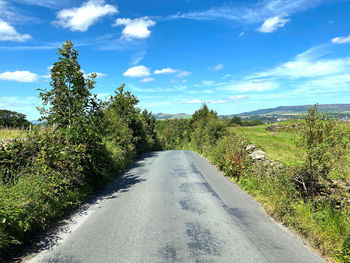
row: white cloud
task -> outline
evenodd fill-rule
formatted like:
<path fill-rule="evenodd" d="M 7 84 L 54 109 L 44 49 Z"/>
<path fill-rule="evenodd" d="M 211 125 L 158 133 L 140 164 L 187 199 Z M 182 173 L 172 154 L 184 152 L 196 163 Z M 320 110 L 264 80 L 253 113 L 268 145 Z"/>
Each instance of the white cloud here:
<path fill-rule="evenodd" d="M 13 0 L 16 2 L 22 3 L 24 4 L 41 6 L 49 8 L 58 8 L 65 5 L 69 4 L 69 0 L 59 0 L 61 1 L 53 0 Z"/>
<path fill-rule="evenodd" d="M 185 71 L 181 71 L 175 76 L 180 77 L 186 77 L 192 74 L 191 72 Z"/>
<path fill-rule="evenodd" d="M 31 17 L 23 14 L 22 9 L 18 8 L 18 7 L 13 5 L 12 1 L 6 1 L 0 0 L 0 19 L 4 20 L 11 24 L 14 23 L 21 23 L 19 24 L 28 23 L 32 24 L 34 23 L 38 23 L 42 22 L 41 20 L 35 17 Z"/>
<path fill-rule="evenodd" d="M 39 77 L 37 74 L 29 72 L 30 71 L 16 71 L 12 72 L 6 72 L 0 73 L 0 80 L 4 80 L 22 82 L 33 82 L 37 81 Z"/>
<path fill-rule="evenodd" d="M 224 64 L 219 64 L 217 65 L 216 65 L 212 67 L 211 67 L 206 68 L 209 70 L 218 71 L 224 68 Z"/>
<path fill-rule="evenodd" d="M 213 70 L 216 71 L 218 71 L 224 68 L 224 65 L 223 64 L 219 64 L 215 66 L 214 66 Z"/>
<path fill-rule="evenodd" d="M 331 42 L 337 44 L 341 44 L 350 43 L 350 36 L 346 36 L 348 37 L 336 37 L 331 40 Z"/>
<path fill-rule="evenodd" d="M 84 78 L 86 78 L 90 77 L 92 73 L 95 73 L 96 75 L 96 77 L 97 79 L 102 78 L 107 76 L 107 74 L 98 72 L 84 73 L 86 72 L 83 70 L 80 71 L 84 74 Z M 51 67 L 50 65 L 49 70 L 51 70 L 52 66 Z"/>
<path fill-rule="evenodd" d="M 140 82 L 145 83 L 151 82 L 155 80 L 154 78 L 142 78 L 144 79 L 140 80 Z"/>
<path fill-rule="evenodd" d="M 323 2 L 322 0 L 262 0 L 264 1 L 259 1 L 255 4 L 240 5 L 235 3 L 229 4 L 223 4 L 222 6 L 216 7 L 206 10 L 198 11 L 194 11 L 186 13 L 179 13 L 167 17 L 167 19 L 182 19 L 205 20 L 212 20 L 219 19 L 232 20 L 242 24 L 252 24 L 259 23 L 267 19 L 267 18 L 277 16 L 285 13 L 292 14 L 304 11 L 317 6 Z"/>
<path fill-rule="evenodd" d="M 97 22 L 99 18 L 104 16 L 113 14 L 118 13 L 117 9 L 114 5 L 105 4 L 105 0 L 90 0 L 90 1 L 83 3 L 82 6 L 69 9 L 63 9 L 57 13 L 57 20 L 53 23 L 64 28 L 68 28 L 74 31 L 80 31 L 84 32 L 88 30 L 89 27 Z"/>
<path fill-rule="evenodd" d="M 202 103 L 209 104 L 221 104 L 232 103 L 232 100 L 223 99 L 213 100 L 200 100 L 197 99 L 189 101 L 184 101 L 185 103 L 190 104 L 204 104 Z M 236 102 L 238 102 L 237 100 Z"/>
<path fill-rule="evenodd" d="M 213 90 L 207 89 L 203 90 L 203 93 L 208 93 L 209 94 L 213 93 Z"/>
<path fill-rule="evenodd" d="M 17 32 L 15 28 L 6 22 L 1 19 L 0 20 L 0 41 L 9 41 L 20 42 L 24 42 L 32 38 L 29 34 L 21 34 Z"/>
<path fill-rule="evenodd" d="M 200 100 L 195 99 L 195 100 L 188 101 L 189 104 L 197 104 L 204 103 Z"/>
<path fill-rule="evenodd" d="M 179 71 L 175 69 L 174 69 L 167 67 L 169 68 L 164 68 L 160 70 L 156 70 L 155 69 L 154 74 L 173 74 Z"/>
<path fill-rule="evenodd" d="M 244 80 L 231 83 L 227 84 L 220 89 L 227 90 L 244 93 L 247 92 L 262 92 L 270 90 L 273 90 L 279 87 L 278 83 L 275 82 L 271 80 L 265 79 L 256 79 L 252 80 Z"/>
<path fill-rule="evenodd" d="M 334 96 L 335 92 L 341 92 L 348 91 L 350 84 L 350 57 L 336 58 L 323 58 L 328 53 L 324 45 L 312 48 L 298 55 L 293 59 L 268 70 L 252 74 L 238 81 L 231 81 L 225 85 L 220 85 L 219 89 L 228 90 L 232 90 L 238 92 L 261 92 L 275 89 L 282 88 L 289 91 L 290 96 L 321 96 L 321 94 L 330 94 Z M 281 94 L 281 89 L 275 92 L 275 94 Z"/>
<path fill-rule="evenodd" d="M 244 95 L 233 95 L 235 96 L 231 96 L 226 99 L 231 100 L 240 100 L 248 97 Z"/>
<path fill-rule="evenodd" d="M 142 17 L 140 18 L 133 19 L 127 18 L 118 18 L 113 26 L 125 26 L 122 32 L 122 37 L 129 40 L 134 39 L 144 39 L 150 37 L 151 33 L 151 32 L 148 27 L 153 27 L 156 23 L 148 18 L 149 17 Z"/>
<path fill-rule="evenodd" d="M 141 65 L 142 66 L 137 66 L 130 68 L 125 72 L 123 74 L 124 76 L 129 77 L 146 77 L 150 76 L 150 69 L 146 67 Z"/>
<path fill-rule="evenodd" d="M 96 78 L 102 78 L 107 76 L 107 74 L 98 72 L 95 72 L 96 76 Z"/>
<path fill-rule="evenodd" d="M 206 80 L 201 82 L 204 83 L 202 84 L 209 86 L 215 84 L 215 81 L 212 81 Z"/>
<path fill-rule="evenodd" d="M 286 23 L 290 21 L 290 19 L 286 18 L 284 18 L 288 15 L 281 15 L 277 16 L 271 17 L 264 21 L 264 22 L 257 30 L 260 32 L 266 33 L 270 33 L 280 28 L 284 27 Z"/>
<path fill-rule="evenodd" d="M 350 57 L 337 59 L 323 59 L 319 58 L 327 54 L 322 49 L 318 48 L 312 48 L 298 55 L 293 60 L 289 61 L 269 70 L 263 72 L 259 72 L 247 77 L 247 79 L 268 78 L 287 78 L 292 79 L 311 78 L 324 76 L 338 74 L 344 74 L 350 70 Z"/>
<path fill-rule="evenodd" d="M 146 53 L 147 52 L 142 51 L 140 52 L 134 53 L 131 57 L 131 65 L 136 65 L 138 64 L 143 60 Z"/>

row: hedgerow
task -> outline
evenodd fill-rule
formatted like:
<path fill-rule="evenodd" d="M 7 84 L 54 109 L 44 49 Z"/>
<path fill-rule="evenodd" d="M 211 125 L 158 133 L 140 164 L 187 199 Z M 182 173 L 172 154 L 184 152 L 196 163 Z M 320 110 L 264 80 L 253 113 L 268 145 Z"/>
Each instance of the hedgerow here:
<path fill-rule="evenodd" d="M 78 51 L 74 49 L 71 42 L 67 40 L 58 51 L 58 60 L 51 69 L 51 88 L 39 92 L 44 106 L 39 109 L 42 115 L 43 124 L 25 137 L 19 140 L 14 140 L 4 146 L 0 146 L 0 261 L 9 256 L 9 252 L 15 249 L 34 232 L 45 230 L 63 215 L 81 204 L 89 194 L 106 184 L 110 180 L 122 173 L 125 168 L 136 158 L 141 154 L 157 147 L 156 135 L 154 131 L 155 121 L 151 114 L 136 107 L 138 100 L 129 92 L 125 92 L 123 84 L 108 101 L 101 101 L 91 92 L 94 87 L 96 74 L 92 74 L 86 78 L 81 70 L 78 60 Z"/>
<path fill-rule="evenodd" d="M 319 113 L 316 106 L 310 109 L 304 120 L 298 122 L 299 140 L 295 142 L 298 147 L 303 147 L 300 156 L 300 165 L 296 166 L 279 164 L 270 160 L 257 161 L 251 158 L 247 146 L 250 142 L 247 138 L 234 132 L 228 128 L 232 122 L 223 120 L 219 120 L 215 112 L 208 109 L 205 104 L 188 120 L 177 120 L 157 121 L 156 128 L 160 143 L 166 149 L 177 149 L 182 148 L 196 151 L 206 157 L 229 177 L 236 181 L 239 186 L 257 199 L 271 216 L 295 230 L 308 240 L 310 244 L 316 248 L 328 258 L 340 262 L 349 262 L 350 209 L 349 196 L 346 189 L 340 189 L 335 192 L 328 191 L 327 196 L 321 196 L 320 189 L 330 189 L 332 182 L 329 175 L 336 170 L 342 173 L 344 164 L 344 154 L 349 144 L 350 135 L 349 130 L 345 129 L 333 118 L 327 115 Z M 340 179 L 347 181 L 348 175 L 343 175 Z"/>

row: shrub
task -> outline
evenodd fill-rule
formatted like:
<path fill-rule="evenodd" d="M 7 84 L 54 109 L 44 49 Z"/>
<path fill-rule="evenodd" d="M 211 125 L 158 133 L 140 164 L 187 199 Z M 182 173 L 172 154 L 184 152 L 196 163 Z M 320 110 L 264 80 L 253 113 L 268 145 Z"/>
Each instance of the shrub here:
<path fill-rule="evenodd" d="M 301 142 L 307 151 L 304 157 L 305 176 L 303 178 L 307 187 L 309 197 L 314 198 L 316 194 L 315 184 L 322 179 L 328 180 L 330 171 L 331 169 L 343 164 L 346 149 L 349 142 L 349 137 L 338 122 L 327 114 L 319 112 L 316 104 L 313 107 L 309 109 L 305 119 L 305 123 L 300 130 L 301 134 Z"/>

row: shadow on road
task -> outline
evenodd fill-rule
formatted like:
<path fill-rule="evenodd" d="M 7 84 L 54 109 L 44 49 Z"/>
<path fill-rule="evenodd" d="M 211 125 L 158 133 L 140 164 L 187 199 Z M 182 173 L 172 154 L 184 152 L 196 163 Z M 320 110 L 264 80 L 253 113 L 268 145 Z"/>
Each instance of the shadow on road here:
<path fill-rule="evenodd" d="M 73 225 L 78 223 L 77 221 L 90 212 L 90 208 L 99 204 L 105 200 L 115 199 L 121 194 L 129 191 L 133 186 L 147 180 L 139 177 L 148 171 L 145 167 L 145 163 L 154 157 L 159 155 L 160 152 L 151 152 L 143 155 L 138 159 L 121 175 L 108 184 L 102 189 L 92 195 L 78 208 L 64 217 L 57 223 L 50 227 L 50 230 L 37 234 L 29 236 L 22 247 L 17 251 L 13 251 L 13 255 L 10 255 L 11 258 L 3 262 L 23 262 L 30 257 L 39 253 L 44 250 L 52 249 L 56 245 L 58 245 L 63 238 L 62 236 L 71 232 L 70 227 Z"/>

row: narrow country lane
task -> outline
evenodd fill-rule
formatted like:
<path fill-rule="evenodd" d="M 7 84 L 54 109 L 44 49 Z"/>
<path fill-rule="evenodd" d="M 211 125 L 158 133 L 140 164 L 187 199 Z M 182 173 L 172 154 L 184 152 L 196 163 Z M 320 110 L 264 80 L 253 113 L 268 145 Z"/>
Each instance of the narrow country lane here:
<path fill-rule="evenodd" d="M 77 217 L 76 221 L 71 223 L 70 230 L 60 234 L 60 241 L 50 249 L 43 251 L 26 262 L 119 263 L 138 262 L 217 262 L 221 263 L 230 262 L 272 262 L 285 263 L 290 262 L 301 263 L 323 262 L 321 258 L 305 246 L 297 237 L 285 230 L 267 216 L 259 204 L 238 188 L 205 159 L 196 153 L 188 151 L 166 151 L 150 153 L 141 159 L 123 176 L 108 186 L 110 190 L 99 203 L 92 205 L 84 214 Z"/>

